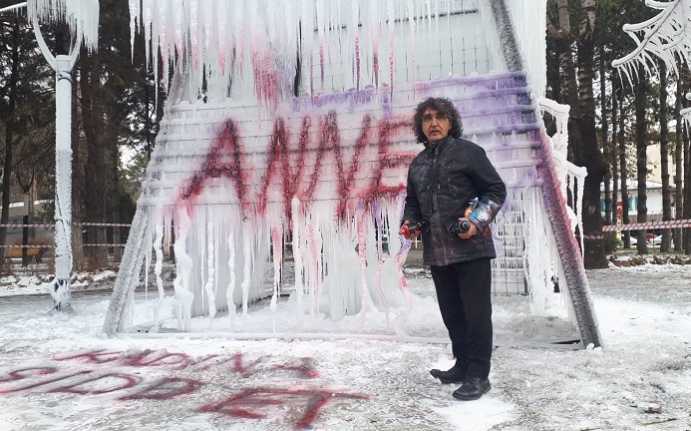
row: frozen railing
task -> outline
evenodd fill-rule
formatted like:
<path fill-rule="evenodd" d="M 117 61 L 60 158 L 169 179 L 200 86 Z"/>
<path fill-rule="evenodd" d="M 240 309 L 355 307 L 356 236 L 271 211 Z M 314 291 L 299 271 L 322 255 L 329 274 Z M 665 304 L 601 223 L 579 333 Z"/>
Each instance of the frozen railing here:
<path fill-rule="evenodd" d="M 554 154 L 557 164 L 558 173 L 561 183 L 562 192 L 569 205 L 569 213 L 574 231 L 577 227 L 580 234 L 581 252 L 584 253 L 582 210 L 582 200 L 584 183 L 588 173 L 586 167 L 580 167 L 567 160 L 568 138 L 568 123 L 570 110 L 570 106 L 561 104 L 546 98 L 541 98 L 538 103 L 540 111 L 543 115 L 548 114 L 554 118 L 556 126 L 556 132 L 551 138 Z"/>

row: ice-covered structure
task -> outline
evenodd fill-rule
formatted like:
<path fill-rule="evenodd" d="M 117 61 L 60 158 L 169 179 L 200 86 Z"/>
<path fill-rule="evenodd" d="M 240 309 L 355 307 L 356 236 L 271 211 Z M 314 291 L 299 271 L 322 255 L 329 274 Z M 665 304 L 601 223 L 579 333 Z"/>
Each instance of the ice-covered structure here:
<path fill-rule="evenodd" d="M 566 163 L 564 152 L 555 152 L 541 122 L 541 111 L 558 117 L 560 150 L 564 149 L 566 109 L 546 101 L 537 103 L 544 87 L 545 1 L 509 0 L 438 0 L 376 1 L 304 0 L 300 1 L 130 0 L 133 29 L 143 29 L 164 61 L 151 63 L 157 77 L 166 81 L 174 67 L 164 121 L 148 171 L 104 327 L 107 333 L 136 330 L 147 323 L 147 330 L 181 329 L 228 330 L 239 332 L 305 331 L 305 327 L 292 323 L 326 316 L 332 321 L 347 321 L 352 315 L 368 315 L 358 321 L 360 330 L 384 315 L 388 330 L 400 332 L 400 323 L 414 300 L 406 288 L 401 268 L 410 244 L 397 236 L 404 195 L 407 165 L 422 147 L 414 141 L 410 121 L 414 106 L 427 96 L 451 97 L 462 115 L 465 135 L 484 147 L 509 187 L 509 199 L 494 228 L 500 256 L 494 263 L 494 291 L 498 294 L 529 294 L 536 313 L 559 313 L 572 307 L 584 342 L 600 344 L 578 243 L 574 234 L 579 209 L 571 210 L 566 203 L 566 184 L 578 187 L 586 173 Z M 161 275 L 163 256 L 172 249 L 176 260 L 175 296 L 166 296 Z M 269 297 L 273 328 L 253 327 L 251 302 Z M 156 280 L 159 297 L 150 308 L 140 305 L 134 290 L 151 276 Z M 167 320 L 164 311 L 172 307 L 176 318 Z M 319 322 L 325 332 L 335 327 Z M 563 289 L 555 294 L 556 279 Z"/>
<path fill-rule="evenodd" d="M 688 65 L 691 59 L 691 29 L 689 25 L 689 18 L 691 14 L 691 0 L 672 0 L 664 2 L 652 0 L 645 0 L 646 6 L 659 11 L 657 15 L 641 23 L 624 25 L 623 29 L 632 39 L 636 46 L 629 54 L 613 61 L 613 66 L 617 68 L 622 78 L 626 77 L 627 81 L 632 84 L 634 79 L 644 79 L 648 76 L 659 75 L 658 59 L 663 61 L 667 69 L 678 75 L 678 61 L 682 61 Z M 681 113 L 687 124 L 691 123 L 691 108 L 683 108 Z"/>
<path fill-rule="evenodd" d="M 641 23 L 635 24 L 627 24 L 622 28 L 632 39 L 636 45 L 635 49 L 625 56 L 612 62 L 613 64 L 631 83 L 633 77 L 639 77 L 639 66 L 643 67 L 647 75 L 658 74 L 657 58 L 663 61 L 669 70 L 676 72 L 678 59 L 688 63 L 691 55 L 691 32 L 688 27 L 691 10 L 691 0 L 673 0 L 664 2 L 652 0 L 645 0 L 646 6 L 660 11 L 657 15 Z"/>

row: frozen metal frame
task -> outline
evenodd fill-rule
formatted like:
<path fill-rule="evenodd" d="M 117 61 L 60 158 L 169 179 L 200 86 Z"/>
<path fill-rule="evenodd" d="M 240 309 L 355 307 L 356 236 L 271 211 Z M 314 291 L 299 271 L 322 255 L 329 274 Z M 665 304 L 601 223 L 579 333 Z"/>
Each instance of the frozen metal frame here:
<path fill-rule="evenodd" d="M 639 80 L 639 66 L 643 67 L 647 75 L 658 75 L 659 71 L 654 56 L 665 62 L 668 69 L 678 75 L 677 60 L 681 60 L 688 63 L 691 52 L 691 33 L 688 28 L 691 3 L 691 0 L 675 0 L 669 1 L 645 0 L 646 6 L 660 11 L 657 15 L 650 19 L 637 24 L 625 24 L 622 29 L 631 37 L 636 44 L 636 48 L 626 56 L 612 61 L 612 66 L 616 68 L 627 77 L 630 84 L 635 76 Z"/>

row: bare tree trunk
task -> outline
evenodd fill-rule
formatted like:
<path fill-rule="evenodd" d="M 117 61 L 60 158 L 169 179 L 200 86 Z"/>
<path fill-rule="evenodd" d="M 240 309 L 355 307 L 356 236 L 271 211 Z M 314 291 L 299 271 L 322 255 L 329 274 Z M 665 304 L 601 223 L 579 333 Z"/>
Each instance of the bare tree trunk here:
<path fill-rule="evenodd" d="M 610 165 L 611 149 L 608 132 L 607 100 L 606 87 L 606 74 L 604 45 L 601 45 L 600 50 L 599 68 L 600 82 L 601 125 L 602 133 L 602 143 L 603 155 L 605 162 L 604 181 L 605 223 L 611 223 L 613 210 L 612 202 L 616 205 L 616 200 L 612 201 L 611 194 L 611 180 Z"/>
<path fill-rule="evenodd" d="M 72 103 L 72 116 L 73 120 L 72 125 L 72 143 L 73 157 L 72 180 L 72 215 L 73 223 L 77 224 L 82 222 L 83 210 L 82 212 L 83 200 L 82 200 L 84 185 L 84 158 L 82 140 L 79 126 L 83 123 L 80 103 Z M 72 229 L 73 259 L 73 265 L 75 270 L 83 270 L 85 266 L 84 257 L 83 238 L 81 226 L 75 225 Z M 73 101 L 79 101 L 81 97 L 79 85 L 72 85 L 73 97 Z"/>
<path fill-rule="evenodd" d="M 547 80 L 548 86 L 547 93 L 547 97 L 560 103 L 562 103 L 561 97 L 562 89 L 561 87 L 562 83 L 559 66 L 560 62 L 560 48 L 557 40 L 549 34 L 548 36 L 547 42 L 548 48 L 546 61 L 547 69 Z"/>
<path fill-rule="evenodd" d="M 106 173 L 104 151 L 101 141 L 102 125 L 101 121 L 102 113 L 96 93 L 100 84 L 97 71 L 93 68 L 93 61 L 87 56 L 83 56 L 80 62 L 81 78 L 80 82 L 81 92 L 82 121 L 86 142 L 85 180 L 85 214 L 88 222 L 104 222 L 105 179 Z M 90 257 L 90 266 L 94 269 L 102 266 L 105 261 L 104 249 L 100 247 L 89 247 L 84 253 Z M 90 227 L 86 229 L 87 242 L 93 244 L 104 243 L 103 230 L 98 228 Z"/>
<path fill-rule="evenodd" d="M 637 222 L 641 223 L 647 221 L 647 195 L 646 191 L 647 171 L 647 124 L 646 117 L 647 97 L 648 87 L 645 79 L 639 79 L 636 85 L 635 113 L 636 119 L 636 142 L 637 164 L 637 180 L 638 184 L 637 201 Z M 637 252 L 642 255 L 648 253 L 645 230 L 639 230 L 637 238 Z M 640 69 L 641 76 L 644 76 L 644 71 Z"/>
<path fill-rule="evenodd" d="M 4 225 L 8 223 L 9 218 L 11 195 L 11 182 L 13 163 L 13 127 L 16 104 L 17 94 L 17 88 L 19 76 L 19 64 L 20 26 L 19 17 L 15 15 L 12 33 L 12 62 L 7 94 L 9 99 L 8 103 L 7 118 L 5 128 L 5 144 L 2 183 L 2 213 L 0 217 L 0 223 Z M 6 245 L 7 227 L 0 227 L 0 245 Z M 5 252 L 5 248 L 0 248 L 0 263 L 4 260 Z"/>
<path fill-rule="evenodd" d="M 618 127 L 619 93 L 617 88 L 614 83 L 614 79 L 612 79 L 612 124 L 613 130 L 611 144 L 611 151 L 609 163 L 612 174 L 612 194 L 611 200 L 613 207 L 612 217 L 610 221 L 611 224 L 616 224 L 618 219 L 618 194 L 619 190 L 618 149 L 617 145 Z"/>
<path fill-rule="evenodd" d="M 659 112 L 660 134 L 661 167 L 662 187 L 663 221 L 667 221 L 672 219 L 671 210 L 671 198 L 669 168 L 668 156 L 669 152 L 668 143 L 668 127 L 667 82 L 668 84 L 666 64 L 660 60 L 660 103 Z M 670 230 L 663 230 L 661 248 L 661 252 L 668 253 L 671 248 L 671 234 Z"/>
<path fill-rule="evenodd" d="M 691 219 L 691 139 L 687 134 L 684 138 L 684 194 L 684 218 Z M 684 229 L 684 250 L 687 255 L 691 255 L 691 229 Z"/>
<path fill-rule="evenodd" d="M 594 40 L 593 33 L 595 22 L 595 5 L 594 0 L 581 0 L 581 8 L 586 17 L 580 27 L 578 42 L 578 89 L 579 109 L 575 120 L 581 133 L 581 139 L 580 143 L 582 158 L 582 163 L 588 170 L 583 192 L 583 218 L 585 245 L 584 263 L 587 268 L 606 268 L 608 264 L 605 254 L 602 227 L 603 222 L 600 209 L 600 202 L 601 196 L 600 187 L 606 167 L 598 146 L 595 122 L 595 103 L 593 87 Z"/>
<path fill-rule="evenodd" d="M 683 172 L 683 152 L 684 142 L 683 135 L 684 131 L 683 124 L 683 120 L 680 113 L 683 106 L 684 90 L 684 79 L 686 68 L 684 65 L 680 65 L 680 76 L 677 80 L 675 111 L 676 125 L 675 148 L 675 175 L 674 179 L 675 185 L 675 218 L 679 220 L 684 218 L 683 210 L 684 206 L 683 181 L 682 170 Z M 684 249 L 682 239 L 682 229 L 674 229 L 674 244 L 675 252 L 682 253 Z"/>
<path fill-rule="evenodd" d="M 630 223 L 629 210 L 628 179 L 628 170 L 626 160 L 626 145 L 625 122 L 625 110 L 623 105 L 624 101 L 622 97 L 620 105 L 618 146 L 619 150 L 619 155 L 621 190 L 621 197 L 623 206 L 622 217 L 622 223 L 626 224 Z M 629 249 L 631 246 L 629 231 L 624 231 L 623 236 L 624 248 Z"/>

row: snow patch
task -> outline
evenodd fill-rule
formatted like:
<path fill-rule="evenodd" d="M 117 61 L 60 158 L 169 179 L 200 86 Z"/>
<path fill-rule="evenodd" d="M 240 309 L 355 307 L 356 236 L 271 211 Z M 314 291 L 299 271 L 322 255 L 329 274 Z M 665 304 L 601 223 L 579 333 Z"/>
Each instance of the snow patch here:
<path fill-rule="evenodd" d="M 20 295 L 41 295 L 48 294 L 50 290 L 49 284 L 53 277 L 52 274 L 40 275 L 11 275 L 0 277 L 0 297 L 4 297 Z M 71 277 L 71 289 L 73 292 L 102 290 L 104 289 L 108 290 L 112 289 L 112 281 L 115 280 L 117 274 L 111 270 L 106 270 L 95 273 L 85 272 L 73 273 Z"/>
<path fill-rule="evenodd" d="M 488 430 L 497 425 L 513 420 L 515 417 L 515 409 L 513 405 L 487 395 L 476 401 L 458 402 L 443 408 L 433 409 L 448 421 L 458 431 L 483 431 Z"/>

